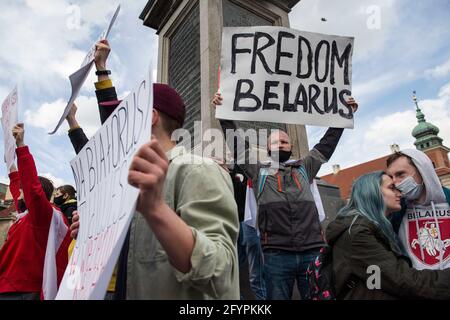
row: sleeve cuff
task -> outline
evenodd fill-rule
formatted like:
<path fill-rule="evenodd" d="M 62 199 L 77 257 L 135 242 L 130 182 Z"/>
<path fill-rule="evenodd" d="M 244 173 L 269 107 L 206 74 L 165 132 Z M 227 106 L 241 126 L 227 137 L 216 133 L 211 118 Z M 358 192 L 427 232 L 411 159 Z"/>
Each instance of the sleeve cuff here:
<path fill-rule="evenodd" d="M 14 172 L 9 173 L 9 176 L 10 180 L 13 180 L 18 178 L 19 177 L 19 173 L 18 171 L 14 171 Z"/>
<path fill-rule="evenodd" d="M 209 245 L 210 240 L 206 238 L 206 236 L 200 233 L 196 230 L 191 228 L 195 241 L 194 248 L 191 257 L 191 270 L 187 273 L 183 273 L 175 269 L 175 276 L 179 282 L 183 282 L 198 281 L 202 279 L 207 280 L 214 272 L 214 265 L 216 253 L 216 249 L 214 245 Z"/>
<path fill-rule="evenodd" d="M 113 87 L 113 85 L 111 79 L 106 80 L 100 81 L 95 83 L 95 86 L 96 90 L 100 90 L 107 89 Z"/>
<path fill-rule="evenodd" d="M 74 131 L 81 128 L 80 126 L 76 126 L 74 127 L 69 129 L 68 132 L 69 134 Z"/>
<path fill-rule="evenodd" d="M 18 157 L 19 157 L 29 154 L 29 150 L 28 146 L 24 146 L 22 147 L 17 147 L 16 149 L 16 153 Z"/>

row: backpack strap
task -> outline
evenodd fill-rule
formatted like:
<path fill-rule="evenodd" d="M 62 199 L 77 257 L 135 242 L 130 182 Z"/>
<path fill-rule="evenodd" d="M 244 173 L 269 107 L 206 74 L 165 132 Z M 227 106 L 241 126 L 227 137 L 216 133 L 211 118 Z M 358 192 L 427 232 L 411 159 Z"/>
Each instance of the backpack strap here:
<path fill-rule="evenodd" d="M 309 183 L 310 181 L 307 173 L 306 170 L 303 165 L 300 165 L 297 169 L 297 170 L 302 177 Z"/>

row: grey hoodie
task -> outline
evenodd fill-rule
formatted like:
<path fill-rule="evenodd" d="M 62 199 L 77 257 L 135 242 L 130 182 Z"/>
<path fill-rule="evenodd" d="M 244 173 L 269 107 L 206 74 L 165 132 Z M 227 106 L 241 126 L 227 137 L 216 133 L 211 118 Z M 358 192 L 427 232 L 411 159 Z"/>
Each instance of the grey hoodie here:
<path fill-rule="evenodd" d="M 450 207 L 447 202 L 439 179 L 428 156 L 422 152 L 414 149 L 406 149 L 401 152 L 410 157 L 420 173 L 422 177 L 426 191 L 426 200 L 422 203 L 407 202 L 407 208 L 400 227 L 399 234 L 400 239 L 411 259 L 414 267 L 419 270 L 426 269 L 444 269 L 450 267 Z"/>

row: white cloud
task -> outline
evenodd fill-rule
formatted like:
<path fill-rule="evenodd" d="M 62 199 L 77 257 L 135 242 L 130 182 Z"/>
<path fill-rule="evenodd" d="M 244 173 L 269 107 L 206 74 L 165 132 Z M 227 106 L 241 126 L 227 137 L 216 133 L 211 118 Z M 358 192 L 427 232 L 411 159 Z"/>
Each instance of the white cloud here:
<path fill-rule="evenodd" d="M 405 72 L 391 72 L 382 74 L 367 81 L 362 81 L 358 82 L 353 86 L 352 91 L 352 95 L 357 99 L 359 104 L 363 106 L 373 97 L 378 95 L 382 92 L 386 92 L 395 88 L 409 81 L 416 79 L 419 76 L 411 71 Z"/>
<path fill-rule="evenodd" d="M 63 112 L 67 102 L 61 99 L 48 103 L 44 103 L 36 110 L 27 110 L 25 113 L 25 118 L 26 124 L 49 131 L 53 129 L 56 124 L 59 120 Z M 97 99 L 94 97 L 79 96 L 76 102 L 77 108 L 77 120 L 88 137 L 93 136 L 100 126 L 100 120 L 98 110 Z M 59 135 L 65 135 L 68 129 L 68 125 L 65 121 L 64 123 L 57 133 Z"/>
<path fill-rule="evenodd" d="M 2 49 L 0 53 L 0 61 L 2 65 L 2 74 L 0 74 L 0 80 L 13 79 L 20 80 L 24 79 L 31 84 L 46 92 L 54 92 L 60 85 L 61 81 L 58 76 L 66 77 L 78 69 L 86 52 L 92 44 L 91 34 L 95 32 L 99 34 L 106 24 L 103 20 L 109 12 L 108 8 L 114 9 L 112 5 L 101 1 L 92 1 L 86 2 L 86 12 L 81 16 L 82 22 L 81 27 L 77 29 L 68 29 L 67 22 L 70 17 L 65 11 L 70 5 L 70 1 L 60 0 L 26 0 L 26 6 L 18 5 L 16 1 L 2 3 L 0 23 L 0 39 L 2 39 Z M 93 15 L 89 10 L 91 5 L 97 6 L 102 5 L 101 10 L 97 9 Z M 99 16 L 105 17 L 101 20 Z"/>
<path fill-rule="evenodd" d="M 442 64 L 435 67 L 431 69 L 426 70 L 425 73 L 426 76 L 434 78 L 439 78 L 447 76 L 450 72 L 450 59 L 447 60 L 447 61 Z"/>
<path fill-rule="evenodd" d="M 381 29 L 370 29 L 367 25 L 372 14 L 366 10 L 374 5 L 373 0 L 344 0 L 338 1 L 316 0 L 303 0 L 294 8 L 290 15 L 290 19 L 291 27 L 299 30 L 355 37 L 354 60 L 362 60 L 367 58 L 378 52 L 382 51 L 389 38 L 391 29 L 398 25 L 398 1 L 392 0 L 383 0 L 377 1 L 376 6 L 380 11 Z M 325 18 L 327 21 L 322 21 L 321 18 Z"/>
<path fill-rule="evenodd" d="M 322 167 L 319 175 L 324 175 L 332 172 L 332 164 L 339 164 L 341 168 L 345 168 L 381 157 L 390 153 L 390 145 L 394 143 L 399 145 L 400 149 L 415 148 L 414 143 L 414 139 L 411 134 L 413 129 L 417 124 L 416 113 L 412 104 L 404 108 L 408 110 L 391 113 L 361 122 L 363 123 L 358 122 L 358 115 L 356 115 L 354 130 L 345 130 L 342 138 L 330 162 Z M 427 122 L 432 123 L 440 129 L 439 136 L 444 140 L 443 144 L 449 147 L 450 143 L 450 103 L 450 82 L 440 88 L 437 98 L 420 100 L 419 105 L 425 116 Z M 313 135 L 319 139 L 318 131 L 314 130 Z"/>
<path fill-rule="evenodd" d="M 62 78 L 67 79 L 75 71 L 79 69 L 82 62 L 87 53 L 80 50 L 70 50 L 62 56 L 62 60 L 56 60 L 51 62 L 48 68 L 57 74 Z"/>
<path fill-rule="evenodd" d="M 63 185 L 69 184 L 71 183 L 66 182 L 64 179 L 56 177 L 53 174 L 49 173 L 42 173 L 40 175 L 49 179 L 53 182 L 54 187 L 56 188 Z"/>

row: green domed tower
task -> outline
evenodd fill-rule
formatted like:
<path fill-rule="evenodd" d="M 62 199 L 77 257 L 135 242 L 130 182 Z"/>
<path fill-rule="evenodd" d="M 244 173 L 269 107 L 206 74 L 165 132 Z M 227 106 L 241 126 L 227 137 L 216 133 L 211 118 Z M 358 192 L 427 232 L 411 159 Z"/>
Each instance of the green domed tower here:
<path fill-rule="evenodd" d="M 416 117 L 418 121 L 418 125 L 412 130 L 412 135 L 416 140 L 414 143 L 417 149 L 421 151 L 425 151 L 438 146 L 442 146 L 443 139 L 438 136 L 439 128 L 434 125 L 425 121 L 425 116 L 419 107 L 416 96 L 415 92 L 414 90 L 413 100 L 416 106 Z"/>
<path fill-rule="evenodd" d="M 416 140 L 414 143 L 417 149 L 426 153 L 426 154 L 430 159 L 443 186 L 450 187 L 450 162 L 448 156 L 450 149 L 443 144 L 443 139 L 438 136 L 439 128 L 430 123 L 426 122 L 425 117 L 418 105 L 416 95 L 414 90 L 413 100 L 416 105 L 416 116 L 418 120 L 417 126 L 413 129 L 412 134 Z"/>

